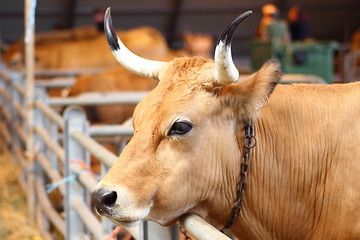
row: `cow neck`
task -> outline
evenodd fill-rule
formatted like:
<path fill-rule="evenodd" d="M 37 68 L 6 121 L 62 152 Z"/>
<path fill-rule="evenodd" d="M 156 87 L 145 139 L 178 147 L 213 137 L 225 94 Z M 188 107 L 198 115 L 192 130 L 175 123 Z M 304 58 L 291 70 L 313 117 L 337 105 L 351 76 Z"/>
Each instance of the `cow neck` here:
<path fill-rule="evenodd" d="M 246 183 L 247 183 L 249 165 L 249 161 L 251 150 L 256 146 L 257 140 L 255 136 L 254 124 L 252 120 L 250 120 L 244 124 L 244 132 L 245 132 L 243 152 L 243 161 L 240 167 L 240 180 L 239 182 L 236 196 L 237 196 L 235 205 L 231 211 L 231 215 L 224 227 L 221 231 L 223 232 L 226 229 L 230 229 L 241 212 L 242 208 L 242 204 L 245 198 Z"/>
<path fill-rule="evenodd" d="M 252 120 L 250 120 L 244 124 L 244 130 L 245 134 L 244 139 L 243 158 L 243 162 L 241 163 L 240 170 L 241 170 L 240 177 L 239 185 L 236 196 L 237 196 L 236 202 L 231 212 L 231 215 L 223 229 L 221 231 L 222 233 L 226 229 L 230 229 L 241 212 L 242 208 L 242 202 L 244 201 L 246 186 L 247 179 L 249 166 L 249 160 L 252 147 L 253 148 L 256 146 L 257 140 L 255 136 L 254 124 Z M 191 240 L 191 239 L 186 231 L 180 227 L 180 231 L 184 236 L 185 240 Z"/>

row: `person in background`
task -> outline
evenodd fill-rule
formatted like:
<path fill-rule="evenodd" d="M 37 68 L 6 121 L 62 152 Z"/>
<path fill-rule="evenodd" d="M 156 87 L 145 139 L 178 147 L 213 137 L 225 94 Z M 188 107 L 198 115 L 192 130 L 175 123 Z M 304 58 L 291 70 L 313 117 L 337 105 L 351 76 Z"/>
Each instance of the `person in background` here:
<path fill-rule="evenodd" d="M 271 42 L 274 48 L 277 48 L 289 42 L 290 42 L 290 34 L 286 22 L 281 19 L 280 20 L 280 15 L 278 10 L 276 9 L 277 10 L 270 15 L 271 20 L 269 24 L 266 26 L 265 31 L 263 38 L 263 40 L 267 40 Z"/>
<path fill-rule="evenodd" d="M 299 6 L 294 6 L 289 9 L 288 15 L 289 27 L 292 42 L 293 41 L 302 41 L 308 38 L 309 38 L 309 25 L 307 16 L 305 15 Z"/>
<path fill-rule="evenodd" d="M 92 16 L 92 17 L 95 22 L 97 29 L 101 32 L 105 31 L 104 30 L 104 12 L 101 8 L 97 8 L 93 11 Z"/>
<path fill-rule="evenodd" d="M 266 32 L 266 27 L 274 21 L 273 14 L 274 14 L 279 11 L 278 10 L 273 4 L 267 4 L 262 7 L 262 14 L 263 16 L 258 27 L 258 30 L 257 34 L 260 39 L 264 39 Z"/>

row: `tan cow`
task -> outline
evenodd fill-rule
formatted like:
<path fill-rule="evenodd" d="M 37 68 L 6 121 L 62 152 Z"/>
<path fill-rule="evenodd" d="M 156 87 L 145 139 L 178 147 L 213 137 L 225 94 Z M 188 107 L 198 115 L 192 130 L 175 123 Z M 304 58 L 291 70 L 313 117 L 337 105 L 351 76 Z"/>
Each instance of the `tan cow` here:
<path fill-rule="evenodd" d="M 105 68 L 109 68 L 119 66 L 108 49 L 106 42 L 106 37 L 103 35 L 97 35 L 93 37 L 75 37 L 69 38 L 63 41 L 59 41 L 60 38 L 55 33 L 55 39 L 42 37 L 37 42 L 35 50 L 35 69 L 58 69 Z M 152 59 L 160 59 L 167 55 L 169 50 L 166 40 L 162 34 L 154 28 L 145 26 L 123 31 L 116 32 L 124 39 L 124 43 L 136 54 L 142 54 L 146 57 Z M 10 66 L 19 69 L 23 68 L 23 45 L 15 44 L 4 57 L 4 61 Z"/>
<path fill-rule="evenodd" d="M 35 46 L 49 45 L 61 42 L 67 42 L 71 41 L 72 42 L 80 40 L 88 40 L 93 39 L 100 36 L 101 33 L 93 26 L 82 26 L 67 30 L 57 30 L 49 32 L 40 32 L 35 35 Z M 21 64 L 23 60 L 24 44 L 24 38 L 23 36 L 15 42 L 11 44 L 8 50 L 3 55 L 2 59 L 9 67 L 13 67 L 19 68 L 23 66 Z"/>
<path fill-rule="evenodd" d="M 230 229 L 240 239 L 360 239 L 360 147 L 360 83 L 338 85 L 300 84 L 276 86 L 281 76 L 279 64 L 275 61 L 267 62 L 257 73 L 238 82 L 238 73 L 232 62 L 230 48 L 232 35 L 236 27 L 249 13 L 243 14 L 227 27 L 219 39 L 215 52 L 215 61 L 199 58 L 181 58 L 168 62 L 149 61 L 134 55 L 127 50 L 111 29 L 110 15 L 107 11 L 106 19 L 109 44 L 117 60 L 133 72 L 160 80 L 158 86 L 138 104 L 133 117 L 134 135 L 115 164 L 99 183 L 91 196 L 99 214 L 106 216 L 119 225 L 130 226 L 141 220 L 150 220 L 165 225 L 173 224 L 183 213 L 194 212 L 219 229 L 223 228 L 230 217 L 237 200 L 245 137 L 244 126 L 253 119 L 257 144 L 252 150 L 249 160 L 249 172 L 242 210 Z"/>
<path fill-rule="evenodd" d="M 91 68 L 110 68 L 118 65 L 108 49 L 105 36 L 90 26 L 85 26 L 70 30 L 66 30 L 42 33 L 36 34 L 35 51 L 35 69 L 68 69 Z M 173 50 L 168 47 L 166 40 L 162 33 L 153 27 L 143 26 L 127 30 L 117 32 L 126 46 L 134 53 L 153 60 L 167 60 L 175 58 L 173 57 L 194 55 L 201 56 L 208 56 L 212 50 L 213 44 L 211 36 L 204 34 L 194 34 L 188 33 L 184 34 L 184 41 L 187 48 L 180 50 Z M 21 39 L 11 45 L 9 49 L 3 56 L 3 61 L 10 67 L 17 69 L 23 69 L 23 40 Z"/>

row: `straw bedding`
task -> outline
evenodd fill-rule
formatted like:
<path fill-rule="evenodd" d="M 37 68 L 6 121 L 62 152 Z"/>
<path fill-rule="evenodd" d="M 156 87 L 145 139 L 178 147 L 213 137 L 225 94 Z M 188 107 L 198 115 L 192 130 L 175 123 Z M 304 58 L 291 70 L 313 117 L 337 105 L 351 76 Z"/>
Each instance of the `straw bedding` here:
<path fill-rule="evenodd" d="M 36 227 L 29 222 L 27 215 L 27 205 L 26 198 L 18 182 L 20 171 L 19 166 L 11 159 L 11 155 L 7 153 L 0 153 L 0 239 L 15 240 L 38 240 L 42 239 Z"/>

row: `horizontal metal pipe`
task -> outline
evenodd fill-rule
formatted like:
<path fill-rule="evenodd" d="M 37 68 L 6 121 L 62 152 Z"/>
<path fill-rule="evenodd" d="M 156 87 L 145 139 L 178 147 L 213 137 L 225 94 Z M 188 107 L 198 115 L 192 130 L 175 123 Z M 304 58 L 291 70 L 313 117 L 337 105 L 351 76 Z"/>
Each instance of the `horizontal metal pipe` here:
<path fill-rule="evenodd" d="M 45 240 L 53 240 L 53 238 L 49 232 L 47 231 L 46 226 L 46 222 L 44 220 L 45 217 L 43 212 L 41 208 L 42 207 L 38 205 L 37 207 L 36 205 L 36 220 L 38 228 L 40 232 L 44 239 Z"/>
<path fill-rule="evenodd" d="M 133 134 L 133 128 L 131 127 L 127 127 L 120 125 L 98 125 L 94 126 L 91 126 L 89 130 L 90 137 L 91 136 L 115 136 L 119 135 L 126 136 L 132 136 Z"/>
<path fill-rule="evenodd" d="M 71 172 L 74 173 L 79 173 L 78 175 L 78 179 L 82 185 L 86 187 L 90 192 L 94 190 L 95 187 L 98 182 L 88 171 L 80 171 L 84 169 L 80 164 L 79 164 L 74 163 L 70 165 L 71 167 Z"/>
<path fill-rule="evenodd" d="M 95 216 L 90 210 L 88 206 L 80 199 L 75 199 L 71 200 L 71 204 L 74 209 L 80 217 L 87 227 L 88 230 L 94 235 L 96 239 L 104 239 L 103 233 L 102 230 L 102 226 L 101 224 Z"/>
<path fill-rule="evenodd" d="M 6 101 L 10 102 L 11 101 L 11 97 L 9 93 L 7 92 L 5 92 L 4 95 Z"/>
<path fill-rule="evenodd" d="M 136 104 L 144 98 L 149 92 L 142 92 L 133 92 L 111 93 L 85 93 L 76 97 L 58 98 L 60 97 L 50 98 L 49 103 L 52 106 L 78 105 L 103 105 L 126 104 Z"/>
<path fill-rule="evenodd" d="M 18 177 L 18 181 L 23 192 L 27 197 L 28 195 L 28 191 L 27 182 L 24 181 L 26 180 L 22 179 L 24 178 Z"/>
<path fill-rule="evenodd" d="M 2 94 L 7 102 L 10 102 L 11 98 L 9 93 L 4 89 L 0 89 L 0 94 Z"/>
<path fill-rule="evenodd" d="M 75 76 L 85 74 L 94 74 L 99 73 L 103 71 L 103 69 L 45 69 L 43 70 L 36 70 L 35 72 L 35 76 L 38 77 L 47 77 L 66 76 Z"/>
<path fill-rule="evenodd" d="M 0 72 L 0 78 L 2 78 L 5 82 L 10 83 L 11 83 L 11 81 L 9 77 L 8 73 L 2 72 Z"/>
<path fill-rule="evenodd" d="M 51 139 L 51 137 L 47 132 L 46 130 L 39 126 L 35 126 L 34 129 L 35 133 L 37 133 L 40 137 L 47 145 L 58 157 L 60 159 L 63 161 L 64 161 L 65 157 L 65 152 L 64 150 L 59 143 L 55 142 Z"/>
<path fill-rule="evenodd" d="M 35 82 L 36 86 L 44 87 L 49 88 L 63 88 L 68 87 L 74 84 L 76 79 L 74 78 L 76 77 L 56 77 L 58 78 L 54 78 L 47 80 L 43 80 L 37 79 Z"/>
<path fill-rule="evenodd" d="M 66 232 L 66 227 L 65 222 L 52 206 L 44 189 L 41 183 L 37 179 L 36 184 L 36 190 L 38 197 L 42 210 L 44 211 L 46 215 L 63 236 L 65 236 Z"/>
<path fill-rule="evenodd" d="M 26 161 L 24 157 L 24 153 L 22 149 L 18 146 L 14 146 L 14 154 L 15 152 L 16 159 L 19 163 L 19 164 L 21 167 L 23 171 L 25 171 L 26 176 L 27 175 L 28 167 Z"/>
<path fill-rule="evenodd" d="M 12 123 L 13 120 L 11 115 L 8 109 L 4 107 L 1 107 L 0 109 L 2 113 L 5 118 L 5 119 L 8 123 Z"/>
<path fill-rule="evenodd" d="M 179 218 L 178 223 L 188 232 L 195 238 L 199 240 L 207 240 L 211 239 L 222 240 L 231 240 L 231 239 L 222 233 L 199 216 L 192 213 L 189 213 L 184 215 Z"/>
<path fill-rule="evenodd" d="M 45 153 L 39 152 L 37 156 L 38 163 L 39 163 L 45 172 L 48 177 L 50 178 L 51 182 L 57 182 L 61 180 L 62 178 L 60 173 L 51 167 L 49 159 L 43 154 Z M 64 196 L 65 194 L 65 187 L 64 185 L 60 185 L 59 188 L 60 193 Z"/>
<path fill-rule="evenodd" d="M 24 88 L 19 84 L 14 84 L 14 88 L 20 93 L 24 96 L 25 96 L 26 92 Z"/>
<path fill-rule="evenodd" d="M 35 107 L 37 108 L 52 121 L 57 124 L 57 126 L 61 128 L 63 130 L 65 127 L 65 122 L 61 115 L 56 111 L 52 108 L 45 104 L 39 101 L 35 101 Z"/>
<path fill-rule="evenodd" d="M 24 109 L 23 110 L 23 106 L 18 103 L 16 103 L 15 105 L 14 103 L 14 108 L 17 112 L 19 116 L 23 119 L 26 119 L 26 113 Z"/>
<path fill-rule="evenodd" d="M 16 132 L 20 139 L 23 144 L 27 143 L 26 142 L 26 136 L 23 131 L 22 127 L 20 126 L 19 122 L 15 122 L 17 123 L 14 123 L 14 125 Z"/>
<path fill-rule="evenodd" d="M 12 144 L 13 140 L 13 139 L 10 133 L 8 128 L 7 128 L 3 122 L 0 122 L 0 132 L 4 140 L 7 144 L 8 145 Z"/>
<path fill-rule="evenodd" d="M 79 131 L 76 130 L 71 133 L 71 137 L 74 139 L 81 145 L 108 167 L 112 167 L 115 162 L 117 159 L 116 155 L 115 155 L 101 145 L 97 142 L 88 136 Z"/>

